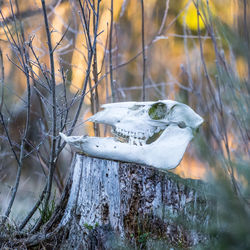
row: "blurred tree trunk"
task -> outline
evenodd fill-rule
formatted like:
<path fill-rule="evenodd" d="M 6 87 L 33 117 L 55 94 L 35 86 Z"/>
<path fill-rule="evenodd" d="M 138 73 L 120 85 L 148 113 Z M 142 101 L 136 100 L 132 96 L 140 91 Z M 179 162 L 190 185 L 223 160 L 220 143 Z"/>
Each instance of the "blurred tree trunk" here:
<path fill-rule="evenodd" d="M 71 164 L 71 173 L 60 203 L 52 217 L 45 227 L 45 233 L 30 239 L 27 245 L 32 246 L 42 241 L 47 247 L 51 244 L 61 249 L 130 249 L 136 246 L 140 249 L 161 249 L 159 241 L 166 247 L 179 247 L 184 248 L 207 242 L 207 236 L 201 230 L 208 227 L 211 202 L 204 194 L 205 184 L 198 180 L 183 179 L 171 173 L 161 171 L 157 169 L 132 163 L 126 163 L 89 157 L 84 155 L 76 154 Z"/>

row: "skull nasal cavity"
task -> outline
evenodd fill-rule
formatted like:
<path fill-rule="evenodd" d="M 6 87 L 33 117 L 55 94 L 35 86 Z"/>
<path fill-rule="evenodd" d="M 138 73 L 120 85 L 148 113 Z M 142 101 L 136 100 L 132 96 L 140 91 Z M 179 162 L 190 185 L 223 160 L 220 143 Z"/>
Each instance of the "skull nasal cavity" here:
<path fill-rule="evenodd" d="M 167 113 L 167 108 L 166 104 L 159 102 L 154 104 L 150 107 L 150 108 L 148 112 L 149 115 L 151 119 L 158 120 L 165 118 L 165 117 Z"/>

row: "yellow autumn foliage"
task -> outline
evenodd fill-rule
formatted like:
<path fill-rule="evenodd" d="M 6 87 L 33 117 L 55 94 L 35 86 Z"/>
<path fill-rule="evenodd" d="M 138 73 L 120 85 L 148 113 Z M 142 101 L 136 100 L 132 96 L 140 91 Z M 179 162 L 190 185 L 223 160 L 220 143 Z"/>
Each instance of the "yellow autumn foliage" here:
<path fill-rule="evenodd" d="M 190 30 L 197 31 L 198 27 L 198 21 L 197 6 L 200 14 L 199 19 L 199 26 L 200 30 L 201 30 L 205 28 L 205 24 L 204 22 L 208 16 L 207 5 L 205 0 L 201 0 L 193 2 L 194 1 L 184 0 L 182 3 L 183 7 L 185 6 L 184 10 L 181 14 L 179 18 L 179 22 L 183 25 L 185 24 Z M 214 14 L 215 12 L 215 8 L 211 1 L 209 3 L 209 8 L 211 12 L 210 14 Z"/>

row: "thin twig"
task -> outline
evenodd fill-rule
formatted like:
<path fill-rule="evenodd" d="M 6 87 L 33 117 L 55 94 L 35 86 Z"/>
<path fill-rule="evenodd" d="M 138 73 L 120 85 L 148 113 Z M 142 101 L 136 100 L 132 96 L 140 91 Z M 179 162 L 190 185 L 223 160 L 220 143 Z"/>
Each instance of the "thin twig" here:
<path fill-rule="evenodd" d="M 56 120 L 57 122 L 56 108 L 57 110 L 56 103 L 56 86 L 55 77 L 54 62 L 53 47 L 52 49 L 51 34 L 49 28 L 47 13 L 45 2 L 45 0 L 41 0 L 43 13 L 46 32 L 49 51 L 50 61 L 50 72 L 51 78 L 52 104 L 53 102 L 52 109 L 52 139 L 50 153 L 49 168 L 49 172 L 47 180 L 46 189 L 46 193 L 44 203 L 44 209 L 40 218 L 36 225 L 34 226 L 32 230 L 33 232 L 39 229 L 40 226 L 42 222 L 43 215 L 45 211 L 47 208 L 51 193 L 52 184 L 53 176 L 55 168 L 56 146 L 56 131 L 57 127 Z"/>
<path fill-rule="evenodd" d="M 111 17 L 110 24 L 109 41 L 109 66 L 110 72 L 109 70 L 110 76 L 110 82 L 112 98 L 112 102 L 115 102 L 116 100 L 116 96 L 114 83 L 113 76 L 113 68 L 112 55 L 112 51 L 113 33 L 113 0 L 110 0 L 111 5 L 110 12 Z"/>
<path fill-rule="evenodd" d="M 161 25 L 158 32 L 158 36 L 160 36 L 163 32 L 164 27 L 166 22 L 167 17 L 169 8 L 169 1 L 171 0 L 166 0 L 165 7 L 166 5 L 165 9 L 164 14 L 161 24 Z"/>
<path fill-rule="evenodd" d="M 3 60 L 2 51 L 0 47 L 0 67 L 1 73 L 0 77 L 1 91 L 1 99 L 0 108 L 0 112 L 2 112 L 3 105 L 4 99 L 4 67 Z"/>
<path fill-rule="evenodd" d="M 60 39 L 57 43 L 55 47 L 53 48 L 52 53 L 54 53 L 54 52 L 61 43 L 62 42 L 64 38 L 67 33 L 70 26 L 70 24 L 69 24 L 65 31 Z"/>
<path fill-rule="evenodd" d="M 210 93 L 216 108 L 220 113 L 220 109 L 219 107 L 215 96 L 216 96 L 214 89 L 214 86 L 209 74 L 208 71 L 204 57 L 203 46 L 202 41 L 200 37 L 201 36 L 200 25 L 200 14 L 199 7 L 198 5 L 194 5 L 196 6 L 197 14 L 197 24 L 199 40 L 200 50 L 200 54 L 203 67 L 205 75 L 205 77 L 207 81 Z"/>
<path fill-rule="evenodd" d="M 247 18 L 248 18 L 247 15 L 247 0 L 243 0 L 243 2 L 244 8 L 243 6 L 244 14 L 244 26 L 245 38 L 248 50 L 246 51 L 248 51 L 247 55 L 248 65 L 248 92 L 250 89 L 250 60 L 250 41 L 248 25 Z"/>
<path fill-rule="evenodd" d="M 23 162 L 26 140 L 28 134 L 30 123 L 30 109 L 31 105 L 30 101 L 31 95 L 30 83 L 29 70 L 27 66 L 28 64 L 28 54 L 25 45 L 25 39 L 23 31 L 21 27 L 21 36 L 19 39 L 19 35 L 16 23 L 17 22 L 13 9 L 12 3 L 10 0 L 11 11 L 14 18 L 14 22 L 17 36 L 17 41 L 16 43 L 14 39 L 13 42 L 17 45 L 19 53 L 21 58 L 21 62 L 20 62 L 24 70 L 25 76 L 26 76 L 27 88 L 27 101 L 26 114 L 26 118 L 25 127 L 21 142 L 19 159 L 18 160 L 18 166 L 15 183 L 13 187 L 12 188 L 12 194 L 7 209 L 5 213 L 5 219 L 9 216 L 16 196 L 20 181 L 21 173 Z M 22 27 L 22 24 L 20 21 L 20 26 Z M 18 6 L 17 4 L 17 9 L 19 12 Z M 5 129 L 5 130 L 7 134 L 7 130 Z"/>
<path fill-rule="evenodd" d="M 146 84 L 145 80 L 146 76 L 146 61 L 145 46 L 145 42 L 144 19 L 144 0 L 141 0 L 141 35 L 142 35 L 141 39 L 142 43 L 142 50 L 143 66 L 142 83 L 143 88 L 142 89 L 142 101 L 145 101 L 146 99 Z"/>
<path fill-rule="evenodd" d="M 94 97 L 93 101 L 94 107 L 94 113 L 98 112 L 99 108 L 99 98 L 97 85 L 98 81 L 97 58 L 97 51 L 95 46 L 94 50 L 93 61 L 93 72 L 92 70 L 95 86 L 97 87 L 93 88 L 95 89 L 93 98 Z M 94 131 L 96 136 L 98 136 L 100 135 L 99 126 L 98 124 L 94 123 L 93 122 L 94 127 Z M 96 15 L 93 15 L 93 34 L 95 31 L 95 23 Z M 95 0 L 93 0 L 93 8 L 95 8 Z"/>

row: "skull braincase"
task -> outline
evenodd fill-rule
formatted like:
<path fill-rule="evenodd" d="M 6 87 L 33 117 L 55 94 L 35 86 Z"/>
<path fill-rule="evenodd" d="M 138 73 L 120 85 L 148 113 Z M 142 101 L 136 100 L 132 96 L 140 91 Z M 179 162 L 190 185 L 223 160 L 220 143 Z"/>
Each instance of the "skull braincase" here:
<path fill-rule="evenodd" d="M 90 121 L 110 125 L 115 138 L 82 137 L 76 138 L 63 137 L 64 139 L 85 153 L 93 156 L 110 159 L 132 162 L 154 166 L 159 168 L 170 169 L 176 167 L 181 160 L 188 144 L 193 137 L 193 131 L 197 129 L 204 120 L 188 106 L 179 102 L 168 100 L 153 102 L 126 102 L 106 104 L 102 106 L 104 110 L 100 111 L 90 118 Z"/>

